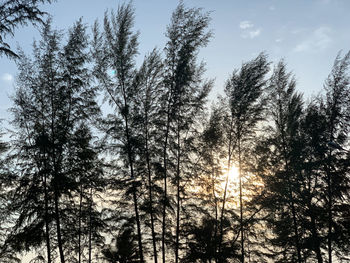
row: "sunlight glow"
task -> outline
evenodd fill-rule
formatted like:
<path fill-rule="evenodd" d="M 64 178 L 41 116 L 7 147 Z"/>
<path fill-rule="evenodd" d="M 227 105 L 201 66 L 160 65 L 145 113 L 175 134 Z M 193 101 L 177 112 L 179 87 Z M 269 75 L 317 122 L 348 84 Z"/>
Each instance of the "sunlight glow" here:
<path fill-rule="evenodd" d="M 232 183 L 238 183 L 239 181 L 239 169 L 237 167 L 233 166 L 232 166 L 229 171 L 229 181 Z"/>
<path fill-rule="evenodd" d="M 235 166 L 231 166 L 231 167 L 228 172 L 224 173 L 222 178 L 221 185 L 220 183 L 222 191 L 224 191 L 225 188 L 227 175 L 228 175 L 228 180 L 227 190 L 229 195 L 235 195 L 238 190 L 239 180 L 239 169 Z M 227 167 L 226 170 L 227 171 Z"/>

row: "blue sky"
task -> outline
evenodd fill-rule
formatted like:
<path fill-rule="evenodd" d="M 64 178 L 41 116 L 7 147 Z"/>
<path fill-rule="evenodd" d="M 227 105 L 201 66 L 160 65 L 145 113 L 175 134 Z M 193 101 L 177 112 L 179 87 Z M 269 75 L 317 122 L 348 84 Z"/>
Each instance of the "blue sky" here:
<path fill-rule="evenodd" d="M 322 89 L 324 81 L 331 69 L 334 59 L 339 51 L 347 52 L 350 47 L 350 35 L 349 31 L 350 21 L 348 14 L 350 7 L 350 1 L 343 0 L 209 0 L 183 0 L 187 7 L 202 7 L 207 11 L 211 11 L 211 26 L 214 36 L 208 46 L 200 52 L 200 57 L 207 65 L 206 78 L 215 78 L 215 86 L 210 96 L 211 100 L 223 92 L 224 83 L 234 69 L 239 68 L 242 63 L 253 58 L 262 51 L 266 51 L 271 61 L 275 62 L 284 57 L 289 69 L 296 75 L 298 90 L 304 93 L 307 98 L 313 95 L 317 95 Z M 163 48 L 166 41 L 164 33 L 172 12 L 176 8 L 178 1 L 174 0 L 134 0 L 136 15 L 135 29 L 140 31 L 140 47 L 139 64 L 147 52 L 151 51 L 154 47 Z M 116 9 L 120 0 L 58 0 L 50 5 L 44 5 L 43 9 L 52 14 L 54 27 L 61 29 L 66 29 L 82 16 L 85 23 L 92 25 L 95 19 L 102 20 L 105 9 Z M 0 70 L 0 119 L 10 119 L 7 110 L 11 105 L 11 101 L 8 97 L 13 93 L 14 82 L 17 70 L 15 63 L 5 57 L 1 57 Z M 27 53 L 31 53 L 31 46 L 34 39 L 40 39 L 37 27 L 28 26 L 17 30 L 14 39 L 8 40 L 15 48 L 18 43 Z"/>

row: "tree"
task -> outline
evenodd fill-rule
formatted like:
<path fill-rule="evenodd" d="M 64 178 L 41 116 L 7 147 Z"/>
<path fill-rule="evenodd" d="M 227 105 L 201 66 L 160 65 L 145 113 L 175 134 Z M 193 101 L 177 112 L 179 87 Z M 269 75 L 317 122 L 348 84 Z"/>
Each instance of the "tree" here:
<path fill-rule="evenodd" d="M 11 216 L 9 212 L 10 208 L 8 200 L 11 198 L 9 191 L 14 186 L 13 181 L 15 175 L 11 172 L 10 165 L 13 164 L 10 160 L 10 158 L 7 158 L 6 154 L 9 149 L 9 144 L 0 140 L 0 263 L 11 262 L 18 262 L 19 258 L 14 255 L 10 245 L 7 243 L 7 238 L 10 232 L 10 227 L 9 222 L 11 222 Z M 3 135 L 2 130 L 0 132 L 0 139 Z"/>
<path fill-rule="evenodd" d="M 134 210 L 134 214 L 137 232 L 140 262 L 144 262 L 143 249 L 142 233 L 138 198 L 139 178 L 135 170 L 138 137 L 137 128 L 139 125 L 136 108 L 135 96 L 138 92 L 133 85 L 136 71 L 135 64 L 135 58 L 137 54 L 138 41 L 137 40 L 138 34 L 131 31 L 134 23 L 134 11 L 130 3 L 118 7 L 117 14 L 111 13 L 110 17 L 105 12 L 104 25 L 104 32 L 101 36 L 96 22 L 94 31 L 95 67 L 94 74 L 99 82 L 100 87 L 105 93 L 105 97 L 108 101 L 114 112 L 104 120 L 102 128 L 107 137 L 111 139 L 110 150 L 114 151 L 121 158 L 124 176 L 129 176 L 131 183 L 128 191 L 132 196 Z M 115 148 L 113 143 L 118 143 Z"/>
<path fill-rule="evenodd" d="M 11 48 L 9 44 L 5 42 L 5 39 L 9 34 L 12 38 L 14 35 L 15 29 L 20 26 L 26 25 L 31 22 L 33 25 L 40 24 L 44 24 L 42 19 L 47 13 L 40 10 L 38 6 L 41 3 L 51 3 L 51 0 L 4 0 L 0 5 L 0 55 L 5 55 L 11 58 L 18 58 L 18 54 L 15 53 Z"/>
<path fill-rule="evenodd" d="M 276 130 L 279 136 L 278 140 L 281 157 L 284 161 L 281 168 L 281 175 L 286 179 L 284 183 L 287 194 L 287 204 L 291 212 L 294 232 L 295 245 L 297 254 L 298 262 L 302 263 L 301 252 L 300 232 L 299 234 L 298 226 L 295 196 L 295 191 L 293 186 L 296 182 L 295 175 L 298 172 L 293 169 L 293 159 L 294 158 L 293 154 L 297 154 L 295 147 L 293 148 L 298 141 L 298 132 L 299 124 L 302 112 L 302 97 L 294 92 L 295 87 L 295 83 L 294 79 L 289 80 L 290 78 L 290 74 L 286 73 L 284 64 L 281 61 L 276 68 L 274 76 L 271 79 L 271 85 L 274 89 L 270 94 L 277 94 L 273 98 L 273 114 L 276 125 Z"/>
<path fill-rule="evenodd" d="M 224 123 L 223 119 L 222 108 L 218 106 L 212 108 L 212 112 L 208 121 L 205 125 L 200 139 L 199 148 L 201 149 L 200 156 L 201 158 L 199 166 L 198 180 L 194 180 L 202 190 L 197 198 L 203 201 L 199 204 L 208 214 L 212 216 L 213 220 L 211 220 L 214 225 L 213 237 L 213 257 L 217 263 L 219 257 L 218 253 L 218 249 L 220 233 L 219 206 L 221 199 L 220 199 L 222 179 L 224 174 L 224 166 L 223 161 L 225 153 L 224 148 L 225 143 L 224 130 Z"/>
<path fill-rule="evenodd" d="M 104 259 L 111 263 L 135 263 L 140 261 L 136 260 L 139 258 L 138 253 L 137 237 L 134 233 L 134 228 L 127 225 L 121 227 L 118 235 L 116 239 L 112 239 L 112 244 L 108 245 L 102 250 L 102 254 L 104 255 Z"/>
<path fill-rule="evenodd" d="M 69 223 L 66 232 L 69 237 L 67 243 L 71 243 L 70 247 L 72 254 L 77 253 L 77 262 L 83 262 L 84 256 L 87 258 L 87 262 L 91 263 L 93 246 L 94 244 L 97 248 L 102 246 L 104 238 L 100 234 L 107 225 L 102 221 L 101 214 L 97 208 L 96 200 L 103 201 L 100 195 L 103 191 L 106 184 L 103 176 L 102 165 L 97 155 L 98 151 L 93 145 L 92 141 L 93 139 L 90 129 L 85 124 L 81 124 L 76 130 L 73 135 L 70 150 L 72 171 L 72 176 L 79 188 L 76 193 L 72 193 L 74 199 L 80 202 L 72 202 L 71 207 L 66 208 L 68 216 L 67 219 Z M 87 253 L 84 253 L 85 248 L 87 248 Z M 70 260 L 76 260 L 75 257 Z"/>
<path fill-rule="evenodd" d="M 244 262 L 244 237 L 243 198 L 243 172 L 248 168 L 244 168 L 244 164 L 248 158 L 249 146 L 255 134 L 258 123 L 263 120 L 264 103 L 262 96 L 266 83 L 265 77 L 269 69 L 269 63 L 265 54 L 261 53 L 258 57 L 253 60 L 243 64 L 240 70 L 235 70 L 226 85 L 225 90 L 227 98 L 227 120 L 229 120 L 227 131 L 227 136 L 229 141 L 228 154 L 228 171 L 231 165 L 232 155 L 236 153 L 236 160 L 238 164 L 239 172 L 239 196 L 240 218 L 240 231 L 241 235 L 240 239 L 241 247 L 241 262 Z M 225 210 L 225 198 L 224 196 L 222 212 L 222 218 Z M 224 195 L 226 195 L 227 179 L 226 183 Z"/>
<path fill-rule="evenodd" d="M 167 198 L 168 160 L 169 156 L 173 159 L 172 163 L 174 170 L 172 181 L 174 187 L 176 199 L 175 248 L 175 262 L 179 262 L 180 233 L 182 197 L 184 194 L 184 187 L 181 182 L 190 180 L 191 173 L 190 164 L 190 154 L 193 150 L 193 137 L 197 135 L 196 128 L 196 122 L 204 110 L 205 102 L 212 85 L 212 81 L 203 81 L 204 63 L 197 65 L 197 56 L 200 48 L 206 46 L 212 34 L 207 30 L 210 18 L 208 13 L 203 13 L 201 9 L 189 9 L 185 8 L 184 4 L 180 3 L 173 14 L 171 24 L 168 26 L 166 36 L 169 38 L 165 48 L 165 59 L 164 64 L 165 68 L 164 77 L 165 92 L 164 97 L 164 103 L 166 110 L 164 117 L 165 121 L 163 149 L 163 167 L 164 189 L 162 233 L 162 250 L 163 262 L 165 262 L 165 239 L 166 231 L 165 226 Z M 171 155 L 169 155 L 168 146 L 170 147 Z"/>
<path fill-rule="evenodd" d="M 189 248 L 183 262 L 199 262 L 208 263 L 213 261 L 217 262 L 218 258 L 222 258 L 220 262 L 230 262 L 229 259 L 235 259 L 238 257 L 236 251 L 238 248 L 234 244 L 234 242 L 227 237 L 230 229 L 228 221 L 224 220 L 224 229 L 225 242 L 223 242 L 221 250 L 221 254 L 218 256 L 216 251 L 217 247 L 217 242 L 216 238 L 219 238 L 216 234 L 216 220 L 209 218 L 204 218 L 201 224 L 197 225 L 193 225 L 191 230 L 189 233 L 191 238 L 188 242 L 188 246 Z"/>
<path fill-rule="evenodd" d="M 349 75 L 350 51 L 343 58 L 339 53 L 335 60 L 333 68 L 325 83 L 326 97 L 322 108 L 325 115 L 327 124 L 326 137 L 328 142 L 335 142 L 342 147 L 349 139 L 348 135 L 350 124 L 350 115 L 349 104 L 350 94 Z M 338 151 L 334 152 L 329 148 L 324 167 L 326 173 L 325 180 L 327 187 L 327 195 L 326 199 L 328 218 L 328 234 L 327 238 L 328 254 L 328 261 L 332 263 L 332 252 L 337 245 L 333 244 L 337 237 L 343 236 L 342 231 L 337 232 L 344 227 L 342 222 L 338 220 L 347 205 L 343 200 L 347 200 L 346 196 L 349 192 L 348 166 L 343 166 L 347 163 L 344 159 L 344 152 Z M 336 244 L 342 244 L 341 240 L 337 240 Z"/>
<path fill-rule="evenodd" d="M 42 33 L 42 39 L 38 45 L 34 43 L 34 58 L 30 59 L 21 53 L 21 58 L 18 63 L 20 71 L 12 111 L 14 115 L 13 123 L 16 128 L 17 134 L 14 144 L 17 153 L 14 157 L 20 161 L 17 186 L 13 191 L 13 200 L 12 207 L 14 212 L 18 213 L 10 239 L 16 251 L 28 250 L 33 247 L 40 247 L 43 241 L 46 245 L 48 263 L 54 260 L 52 250 L 57 246 L 61 263 L 64 263 L 72 241 L 69 236 L 62 233 L 71 223 L 74 199 L 74 193 L 79 192 L 79 182 L 76 177 L 76 165 L 75 161 L 80 156 L 72 156 L 72 147 L 75 135 L 81 127 L 81 123 L 88 122 L 99 112 L 95 100 L 95 91 L 89 84 L 89 72 L 87 68 L 88 57 L 87 52 L 87 39 L 84 25 L 79 20 L 69 32 L 67 44 L 62 47 L 60 34 L 50 28 L 50 23 L 46 24 Z"/>
<path fill-rule="evenodd" d="M 159 180 L 159 175 L 157 178 L 156 167 L 158 164 L 156 142 L 159 135 L 159 131 L 157 128 L 159 105 L 159 93 L 161 89 L 163 69 L 163 64 L 159 53 L 155 48 L 149 55 L 145 57 L 144 61 L 135 78 L 135 85 L 138 92 L 135 96 L 139 106 L 138 113 L 140 121 L 139 134 L 140 134 L 139 153 L 140 159 L 137 163 L 137 171 L 146 175 L 147 185 L 148 197 L 141 206 L 145 212 L 145 216 L 149 215 L 150 223 L 144 222 L 150 226 L 153 250 L 154 263 L 158 263 L 156 225 L 157 218 L 160 210 L 155 205 L 160 198 L 161 192 L 157 184 Z"/>

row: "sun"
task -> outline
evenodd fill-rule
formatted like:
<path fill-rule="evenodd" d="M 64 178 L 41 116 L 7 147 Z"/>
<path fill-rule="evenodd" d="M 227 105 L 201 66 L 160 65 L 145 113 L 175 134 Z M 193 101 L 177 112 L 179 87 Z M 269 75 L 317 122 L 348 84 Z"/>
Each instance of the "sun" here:
<path fill-rule="evenodd" d="M 239 170 L 236 166 L 232 166 L 229 170 L 228 175 L 229 178 L 229 182 L 234 183 L 238 183 L 239 181 L 240 176 L 239 175 Z"/>
<path fill-rule="evenodd" d="M 227 181 L 227 190 L 230 192 L 235 192 L 239 183 L 239 177 L 240 179 L 239 173 L 239 169 L 235 166 L 231 166 L 227 173 L 227 169 L 226 167 L 226 171 L 222 176 L 223 181 L 222 179 L 220 186 L 221 184 L 221 189 L 224 190 L 226 185 L 226 179 Z"/>

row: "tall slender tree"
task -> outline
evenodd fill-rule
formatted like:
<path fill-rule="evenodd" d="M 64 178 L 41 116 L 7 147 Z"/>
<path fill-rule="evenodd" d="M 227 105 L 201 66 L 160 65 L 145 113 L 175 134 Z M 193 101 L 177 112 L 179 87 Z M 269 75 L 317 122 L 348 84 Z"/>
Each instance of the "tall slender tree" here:
<path fill-rule="evenodd" d="M 146 218 L 149 216 L 152 243 L 154 263 L 158 263 L 157 234 L 156 224 L 159 213 L 159 209 L 156 208 L 156 204 L 160 197 L 159 185 L 159 176 L 157 176 L 155 167 L 157 163 L 156 157 L 157 157 L 156 141 L 160 131 L 157 129 L 159 105 L 159 98 L 158 94 L 162 91 L 162 85 L 163 63 L 159 52 L 155 48 L 145 59 L 135 78 L 135 84 L 136 88 L 139 92 L 134 96 L 137 97 L 139 108 L 140 125 L 139 130 L 140 137 L 138 150 L 140 159 L 137 163 L 137 170 L 141 173 L 146 174 L 145 178 L 147 182 L 147 189 L 148 195 L 143 206 L 146 213 Z"/>
<path fill-rule="evenodd" d="M 168 176 L 167 163 L 168 154 L 166 145 L 170 142 L 173 147 L 174 173 L 172 180 L 174 187 L 176 199 L 175 248 L 175 262 L 179 262 L 180 234 L 181 212 L 183 189 L 182 181 L 187 179 L 188 175 L 185 170 L 186 165 L 189 161 L 189 154 L 191 151 L 192 143 L 196 128 L 196 121 L 199 115 L 203 112 L 206 99 L 211 88 L 212 82 L 203 80 L 204 64 L 197 64 L 197 56 L 200 48 L 206 46 L 211 35 L 207 28 L 209 24 L 209 13 L 203 13 L 201 9 L 192 8 L 192 9 L 185 8 L 184 4 L 180 3 L 174 12 L 172 16 L 171 24 L 168 26 L 166 35 L 168 39 L 165 49 L 165 63 L 164 83 L 166 90 L 166 98 L 165 103 L 167 108 L 166 115 L 166 122 L 164 148 L 164 165 L 163 169 L 164 173 L 164 191 L 162 233 L 162 250 L 163 262 L 165 262 L 165 231 L 167 180 Z M 173 135 L 173 138 L 168 142 L 169 135 Z"/>
<path fill-rule="evenodd" d="M 244 235 L 244 227 L 243 187 L 244 169 L 245 158 L 244 154 L 248 154 L 249 145 L 256 132 L 257 126 L 263 118 L 264 102 L 262 95 L 266 84 L 266 75 L 269 70 L 269 63 L 265 54 L 261 53 L 258 57 L 253 60 L 243 64 L 239 71 L 235 71 L 227 82 L 225 89 L 228 103 L 228 118 L 226 119 L 231 120 L 228 131 L 229 141 L 232 140 L 236 147 L 233 150 L 229 144 L 228 169 L 230 168 L 231 154 L 232 149 L 237 155 L 236 160 L 238 164 L 239 172 L 239 196 L 240 218 L 240 230 L 241 258 L 241 262 L 245 262 Z M 224 205 L 221 212 L 224 213 Z"/>
<path fill-rule="evenodd" d="M 328 142 L 335 143 L 341 146 L 349 140 L 348 134 L 350 126 L 349 120 L 350 120 L 349 110 L 350 88 L 349 70 L 350 58 L 350 51 L 343 58 L 339 53 L 335 60 L 333 68 L 325 83 L 326 96 L 323 109 L 326 117 L 327 127 L 327 131 L 326 131 Z M 337 207 L 343 203 L 341 200 L 346 196 L 349 189 L 348 186 L 347 169 L 344 170 L 340 165 L 341 160 L 343 153 L 334 151 L 330 146 L 327 156 L 327 160 L 325 165 L 327 192 L 328 226 L 327 247 L 328 245 L 328 262 L 332 263 L 333 244 L 335 240 L 335 231 L 337 231 L 337 217 L 339 214 Z"/>
<path fill-rule="evenodd" d="M 96 116 L 98 110 L 95 100 L 95 91 L 89 85 L 89 73 L 87 67 L 88 58 L 87 51 L 87 39 L 84 25 L 79 20 L 69 32 L 67 44 L 61 45 L 61 35 L 56 31 L 52 30 L 49 22 L 45 26 L 42 33 L 42 39 L 39 43 L 34 45 L 34 56 L 33 60 L 21 53 L 22 58 L 19 62 L 20 73 L 12 110 L 14 115 L 13 123 L 16 128 L 17 134 L 14 144 L 17 153 L 16 157 L 19 161 L 19 173 L 17 186 L 13 191 L 13 209 L 20 213 L 17 217 L 10 241 L 14 243 L 17 251 L 27 250 L 32 247 L 39 247 L 45 239 L 47 251 L 47 258 L 49 262 L 54 260 L 52 251 L 57 245 L 60 262 L 64 263 L 71 243 L 69 236 L 63 234 L 68 227 L 72 217 L 69 205 L 70 197 L 80 190 L 73 172 L 74 164 L 71 158 L 71 147 L 74 135 L 82 122 L 88 122 L 90 117 Z"/>
<path fill-rule="evenodd" d="M 281 186 L 281 189 L 287 192 L 283 199 L 286 200 L 286 206 L 290 212 L 288 219 L 290 219 L 293 227 L 293 242 L 296 252 L 298 262 L 302 263 L 301 246 L 301 233 L 299 233 L 300 224 L 297 218 L 297 209 L 295 188 L 297 183 L 296 174 L 297 172 L 293 169 L 294 163 L 297 159 L 292 156 L 298 154 L 296 148 L 294 147 L 300 138 L 300 133 L 299 128 L 302 115 L 302 97 L 295 92 L 295 81 L 291 74 L 286 72 L 286 67 L 283 61 L 280 61 L 277 65 L 271 78 L 269 87 L 270 91 L 269 96 L 270 100 L 269 107 L 271 111 L 271 117 L 275 125 L 273 129 L 275 138 L 274 140 L 276 149 L 275 154 L 278 154 L 279 158 L 278 164 L 276 164 L 277 176 L 276 181 L 280 180 Z M 282 205 L 281 209 L 284 209 Z"/>
<path fill-rule="evenodd" d="M 102 35 L 99 34 L 97 23 L 94 32 L 94 51 L 95 67 L 94 74 L 99 82 L 99 86 L 105 92 L 105 96 L 113 110 L 113 114 L 110 114 L 104 121 L 103 129 L 112 143 L 110 149 L 116 152 L 116 156 L 120 156 L 123 163 L 125 176 L 129 176 L 131 183 L 129 192 L 131 193 L 134 207 L 134 215 L 137 233 L 140 262 L 144 262 L 142 232 L 140 216 L 138 184 L 139 178 L 135 170 L 139 122 L 137 116 L 137 103 L 134 96 L 138 93 L 137 86 L 133 85 L 136 71 L 135 64 L 135 59 L 138 52 L 138 33 L 134 33 L 132 29 L 134 22 L 134 10 L 131 3 L 119 6 L 116 15 L 112 12 L 109 16 L 106 12 L 104 19 L 104 30 Z M 113 147 L 114 142 L 118 144 L 117 147 Z"/>

